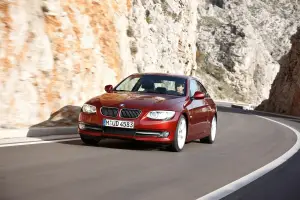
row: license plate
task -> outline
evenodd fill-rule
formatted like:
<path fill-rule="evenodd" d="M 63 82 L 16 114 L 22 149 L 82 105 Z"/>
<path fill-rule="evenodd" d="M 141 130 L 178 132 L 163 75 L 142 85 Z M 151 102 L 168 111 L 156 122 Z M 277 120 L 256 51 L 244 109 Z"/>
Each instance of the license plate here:
<path fill-rule="evenodd" d="M 122 128 L 126 128 L 133 129 L 134 127 L 134 122 L 132 121 L 125 121 L 117 120 L 103 119 L 103 126 L 115 127 Z"/>

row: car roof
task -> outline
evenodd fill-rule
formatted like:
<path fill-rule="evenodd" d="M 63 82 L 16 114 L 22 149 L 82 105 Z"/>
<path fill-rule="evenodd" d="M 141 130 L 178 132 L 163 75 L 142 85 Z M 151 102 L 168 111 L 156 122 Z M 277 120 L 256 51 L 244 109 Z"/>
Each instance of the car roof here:
<path fill-rule="evenodd" d="M 177 74 L 167 73 L 155 73 L 147 72 L 145 73 L 136 73 L 131 75 L 153 75 L 166 76 L 175 77 L 187 79 L 193 78 L 195 78 L 190 76 Z"/>

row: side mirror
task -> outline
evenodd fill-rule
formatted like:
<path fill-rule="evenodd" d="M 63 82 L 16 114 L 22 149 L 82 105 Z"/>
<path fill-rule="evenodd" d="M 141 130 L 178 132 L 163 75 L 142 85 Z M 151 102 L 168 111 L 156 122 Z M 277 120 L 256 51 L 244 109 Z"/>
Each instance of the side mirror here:
<path fill-rule="evenodd" d="M 113 89 L 113 86 L 111 85 L 107 85 L 105 86 L 105 90 L 107 93 L 111 93 Z"/>
<path fill-rule="evenodd" d="M 197 100 L 204 99 L 205 98 L 205 94 L 203 92 L 197 91 L 196 91 L 193 97 L 193 98 Z"/>

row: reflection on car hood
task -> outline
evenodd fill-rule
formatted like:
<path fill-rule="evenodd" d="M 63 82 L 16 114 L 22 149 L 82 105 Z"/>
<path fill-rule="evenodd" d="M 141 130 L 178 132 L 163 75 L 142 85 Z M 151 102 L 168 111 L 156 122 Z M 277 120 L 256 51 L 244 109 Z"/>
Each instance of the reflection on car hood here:
<path fill-rule="evenodd" d="M 176 96 L 168 95 L 152 94 L 146 93 L 148 94 L 142 93 L 131 93 L 121 92 L 119 93 L 106 93 L 90 100 L 89 103 L 96 105 L 108 106 L 113 107 L 120 107 L 120 104 L 125 104 L 126 109 L 127 108 L 139 108 L 141 109 L 145 107 L 153 107 L 151 106 L 160 107 L 170 107 L 174 104 L 181 102 L 185 100 L 185 97 Z"/>

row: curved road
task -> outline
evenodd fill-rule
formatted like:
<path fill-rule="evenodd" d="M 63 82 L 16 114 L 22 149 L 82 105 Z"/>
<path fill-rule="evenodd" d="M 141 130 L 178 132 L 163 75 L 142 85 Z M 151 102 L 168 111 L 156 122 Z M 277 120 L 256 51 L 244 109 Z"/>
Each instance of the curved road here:
<path fill-rule="evenodd" d="M 180 153 L 169 152 L 152 145 L 141 145 L 126 141 L 112 140 L 102 140 L 97 147 L 83 145 L 80 140 L 67 142 L 18 146 L 0 148 L 0 200 L 40 200 L 67 199 L 78 200 L 87 199 L 108 200 L 112 199 L 149 200 L 158 199 L 171 200 L 194 200 L 250 173 L 276 159 L 290 149 L 296 142 L 296 136 L 291 130 L 267 120 L 252 115 L 248 112 L 244 112 L 220 106 L 217 141 L 213 145 L 196 142 L 186 144 L 184 151 Z M 292 169 L 283 172 L 292 173 L 295 178 L 288 182 L 278 168 L 265 176 L 227 197 L 227 199 L 276 199 L 273 189 L 285 188 L 275 181 L 277 180 L 297 186 L 293 188 L 285 187 L 289 193 L 289 197 L 281 195 L 282 199 L 300 199 L 300 192 L 294 189 L 300 185 L 300 173 Z M 280 121 L 300 129 L 300 122 L 285 119 L 272 118 Z M 292 159 L 298 156 L 298 160 L 294 161 L 293 166 L 299 166 L 299 152 Z M 289 161 L 281 166 L 287 165 Z M 267 191 L 262 190 L 267 187 Z"/>

